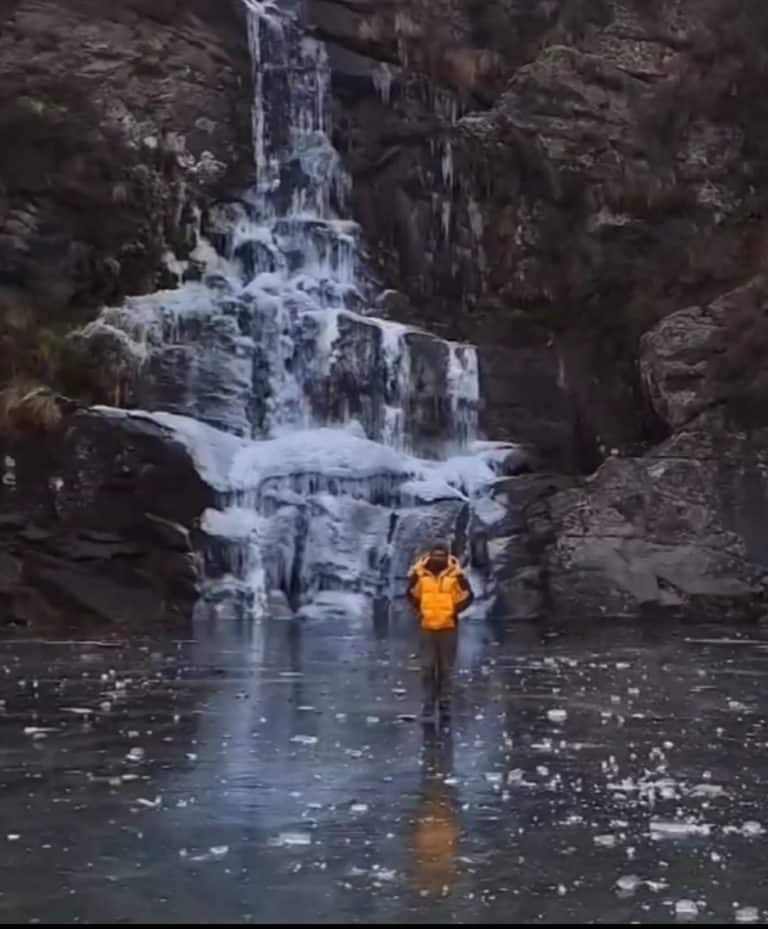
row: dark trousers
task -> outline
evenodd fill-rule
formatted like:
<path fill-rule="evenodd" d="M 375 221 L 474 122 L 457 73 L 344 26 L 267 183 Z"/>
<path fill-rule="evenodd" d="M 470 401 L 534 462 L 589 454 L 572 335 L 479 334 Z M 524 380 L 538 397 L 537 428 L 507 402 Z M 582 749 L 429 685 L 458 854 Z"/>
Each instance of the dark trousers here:
<path fill-rule="evenodd" d="M 441 709 L 446 710 L 450 708 L 452 689 L 452 676 L 456 658 L 458 633 L 457 629 L 436 631 L 421 630 L 421 659 L 423 692 L 425 708 L 432 708 L 439 703 Z"/>

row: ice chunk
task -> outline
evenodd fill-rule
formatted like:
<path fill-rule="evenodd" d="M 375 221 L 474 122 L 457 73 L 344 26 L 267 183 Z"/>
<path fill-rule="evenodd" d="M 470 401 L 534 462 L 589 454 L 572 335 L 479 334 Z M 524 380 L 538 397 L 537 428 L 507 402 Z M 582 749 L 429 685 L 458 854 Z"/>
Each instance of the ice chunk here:
<path fill-rule="evenodd" d="M 661 880 L 657 881 L 652 880 L 648 880 L 644 882 L 646 887 L 653 892 L 657 893 L 667 889 L 669 885 L 666 881 Z"/>
<path fill-rule="evenodd" d="M 308 846 L 312 844 L 311 834 L 303 832 L 283 832 L 271 840 L 270 844 L 276 847 L 299 847 Z"/>
<path fill-rule="evenodd" d="M 307 735 L 299 734 L 294 736 L 289 740 L 293 743 L 308 746 L 312 746 L 318 743 L 318 737 Z"/>
<path fill-rule="evenodd" d="M 713 799 L 727 796 L 722 786 L 707 783 L 703 783 L 696 786 L 689 791 L 689 796 L 693 798 L 700 798 Z"/>
<path fill-rule="evenodd" d="M 619 890 L 626 893 L 633 893 L 643 882 L 638 876 L 633 874 L 634 875 L 626 875 L 621 877 L 616 881 L 616 885 Z"/>
<path fill-rule="evenodd" d="M 698 916 L 698 907 L 695 902 L 687 899 L 680 899 L 675 904 L 675 917 L 694 918 Z"/>
<path fill-rule="evenodd" d="M 753 906 L 745 906 L 737 908 L 734 915 L 735 922 L 740 923 L 754 923 L 759 921 L 760 917 L 758 908 Z"/>
<path fill-rule="evenodd" d="M 132 747 L 126 755 L 126 758 L 129 762 L 136 763 L 142 762 L 145 756 L 145 751 L 143 748 L 136 746 L 138 747 Z"/>
<path fill-rule="evenodd" d="M 567 717 L 567 711 L 563 709 L 550 709 L 547 714 L 549 720 L 556 723 L 560 723 L 564 721 Z"/>
<path fill-rule="evenodd" d="M 653 820 L 650 825 L 651 831 L 651 838 L 656 840 L 663 839 L 667 839 L 684 838 L 698 836 L 708 836 L 711 832 L 711 825 L 685 821 L 669 821 Z"/>
<path fill-rule="evenodd" d="M 741 828 L 741 833 L 746 837 L 755 837 L 763 835 L 765 831 L 764 827 L 758 821 L 746 821 Z"/>
<path fill-rule="evenodd" d="M 610 848 L 615 847 L 617 840 L 616 836 L 611 834 L 606 834 L 602 835 L 597 835 L 593 837 L 594 844 L 600 847 Z"/>

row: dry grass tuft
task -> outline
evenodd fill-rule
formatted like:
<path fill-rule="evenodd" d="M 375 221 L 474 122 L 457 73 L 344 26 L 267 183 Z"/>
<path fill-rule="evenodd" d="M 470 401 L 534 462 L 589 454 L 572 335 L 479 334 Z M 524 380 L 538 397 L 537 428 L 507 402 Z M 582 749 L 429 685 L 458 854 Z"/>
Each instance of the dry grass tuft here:
<path fill-rule="evenodd" d="M 0 391 L 0 431 L 15 434 L 31 432 L 51 433 L 60 426 L 63 416 L 57 397 L 48 387 L 24 381 L 17 381 L 10 384 Z"/>

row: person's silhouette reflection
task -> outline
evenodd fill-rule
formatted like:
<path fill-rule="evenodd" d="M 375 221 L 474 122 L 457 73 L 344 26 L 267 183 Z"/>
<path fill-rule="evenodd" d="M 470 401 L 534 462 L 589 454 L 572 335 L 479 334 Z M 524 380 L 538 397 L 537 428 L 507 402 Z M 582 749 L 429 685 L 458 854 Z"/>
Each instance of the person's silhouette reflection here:
<path fill-rule="evenodd" d="M 419 806 L 416 812 L 412 845 L 413 861 L 413 877 L 416 890 L 443 897 L 449 893 L 456 881 L 459 844 L 459 829 L 455 788 L 445 782 L 453 770 L 453 742 L 450 732 L 436 733 L 434 726 L 423 726 L 424 740 L 424 775 Z"/>

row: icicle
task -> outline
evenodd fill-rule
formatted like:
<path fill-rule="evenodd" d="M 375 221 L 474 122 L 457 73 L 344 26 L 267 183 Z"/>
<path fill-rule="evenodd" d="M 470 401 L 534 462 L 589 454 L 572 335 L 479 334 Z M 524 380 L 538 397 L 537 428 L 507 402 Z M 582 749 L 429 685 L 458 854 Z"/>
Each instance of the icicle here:
<path fill-rule="evenodd" d="M 385 105 L 389 105 L 391 98 L 391 93 L 394 77 L 391 67 L 387 64 L 383 62 L 375 67 L 372 74 L 373 85 L 381 100 Z"/>

